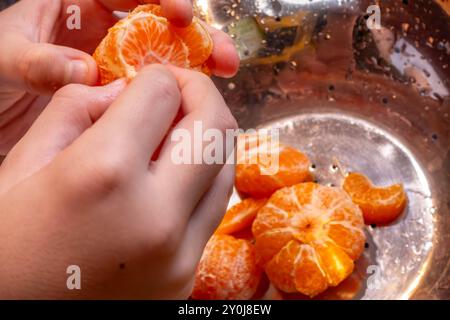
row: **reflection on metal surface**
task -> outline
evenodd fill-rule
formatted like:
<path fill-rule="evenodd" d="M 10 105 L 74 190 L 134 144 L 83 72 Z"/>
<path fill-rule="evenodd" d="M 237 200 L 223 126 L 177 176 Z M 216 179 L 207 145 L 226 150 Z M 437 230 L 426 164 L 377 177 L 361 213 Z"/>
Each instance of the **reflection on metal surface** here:
<path fill-rule="evenodd" d="M 368 233 L 373 244 L 363 259 L 380 267 L 380 287 L 366 290 L 362 298 L 371 299 L 398 298 L 398 293 L 402 292 L 402 297 L 409 293 L 422 265 L 427 261 L 432 246 L 434 221 L 430 211 L 433 206 L 429 185 L 422 170 L 414 156 L 398 139 L 382 129 L 353 115 L 347 115 L 340 113 L 318 113 L 314 112 L 286 118 L 273 122 L 265 123 L 264 127 L 280 128 L 281 140 L 297 147 L 308 154 L 315 165 L 315 177 L 320 183 L 336 185 L 341 185 L 344 175 L 351 170 L 367 173 L 377 185 L 387 185 L 402 181 L 408 194 L 409 201 L 408 210 L 400 220 L 386 228 L 368 228 Z M 329 169 L 335 162 L 341 170 L 335 171 Z M 402 275 L 404 281 L 398 281 L 398 275 Z M 375 256 L 375 260 L 370 262 L 370 255 Z"/>
<path fill-rule="evenodd" d="M 215 79 L 242 128 L 278 127 L 282 130 L 281 139 L 300 148 L 311 156 L 316 166 L 314 172 L 320 182 L 337 185 L 341 182 L 343 172 L 362 171 L 380 185 L 403 181 L 409 200 L 407 212 L 395 223 L 389 227 L 368 228 L 369 246 L 349 282 L 361 282 L 349 291 L 342 285 L 319 298 L 401 299 L 414 298 L 450 298 L 450 193 L 450 44 L 450 18 L 436 1 L 378 1 L 381 9 L 381 30 L 371 30 L 366 26 L 367 14 L 365 9 L 374 2 L 364 1 L 223 0 L 201 0 L 199 7 L 208 22 L 227 31 L 235 40 L 242 59 L 240 73 L 231 80 Z M 380 287 L 367 286 L 369 265 L 380 269 Z M 231 201 L 238 201 L 238 196 L 234 195 Z"/>

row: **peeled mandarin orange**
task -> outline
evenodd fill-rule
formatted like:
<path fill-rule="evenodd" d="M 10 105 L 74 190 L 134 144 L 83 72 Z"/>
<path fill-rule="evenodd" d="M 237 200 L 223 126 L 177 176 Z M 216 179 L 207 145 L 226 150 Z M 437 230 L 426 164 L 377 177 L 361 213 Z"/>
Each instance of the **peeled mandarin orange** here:
<path fill-rule="evenodd" d="M 366 176 L 358 173 L 351 173 L 344 179 L 343 188 L 350 196 L 355 204 L 359 206 L 363 213 L 365 224 L 378 224 L 382 225 L 387 224 L 395 220 L 404 210 L 407 202 L 407 198 L 403 186 L 400 184 L 396 184 L 386 187 L 375 187 L 372 183 Z"/>
<path fill-rule="evenodd" d="M 361 211 L 352 201 L 350 197 L 341 189 L 323 186 L 311 182 L 307 182 L 283 188 L 275 192 L 259 211 L 253 224 L 252 229 L 256 242 L 255 246 L 258 263 L 264 267 L 268 277 L 273 285 L 284 292 L 291 293 L 299 292 L 312 297 L 322 292 L 331 286 L 336 286 L 352 273 L 354 266 L 354 261 L 359 258 L 364 248 L 365 236 L 363 231 L 364 225 Z"/>
<path fill-rule="evenodd" d="M 216 231 L 217 234 L 232 234 L 243 230 L 251 226 L 256 216 L 258 211 L 265 203 L 267 199 L 257 199 L 247 198 L 233 206 L 226 212 L 223 219 Z"/>
<path fill-rule="evenodd" d="M 100 79 L 102 84 L 106 84 L 120 78 L 132 79 L 143 66 L 154 63 L 168 64 L 169 63 L 179 67 L 195 69 L 209 73 L 206 63 L 212 52 L 213 42 L 208 31 L 199 19 L 194 17 L 193 21 L 187 28 L 179 28 L 174 26 L 163 16 L 159 5 L 148 4 L 139 6 L 126 17 L 118 22 L 113 26 L 97 48 L 93 56 L 99 67 Z"/>
<path fill-rule="evenodd" d="M 238 137 L 237 152 L 237 158 L 235 184 L 236 188 L 241 194 L 257 198 L 265 198 L 270 197 L 273 192 L 283 187 L 290 186 L 306 181 L 310 181 L 312 178 L 309 170 L 310 162 L 307 156 L 298 150 L 280 143 L 269 141 L 270 137 L 254 134 L 256 135 L 242 135 Z"/>
<path fill-rule="evenodd" d="M 194 299 L 223 300 L 250 299 L 256 292 L 260 281 L 262 269 L 256 264 L 254 247 L 250 241 L 235 238 L 229 235 L 213 235 L 208 242 L 206 246 L 198 266 L 195 278 L 194 288 L 191 297 Z"/>

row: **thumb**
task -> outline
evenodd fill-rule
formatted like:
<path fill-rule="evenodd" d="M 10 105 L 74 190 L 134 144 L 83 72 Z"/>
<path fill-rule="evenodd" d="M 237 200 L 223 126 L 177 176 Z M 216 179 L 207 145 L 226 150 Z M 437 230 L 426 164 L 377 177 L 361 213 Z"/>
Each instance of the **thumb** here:
<path fill-rule="evenodd" d="M 52 161 L 60 152 L 70 145 L 100 117 L 126 86 L 126 82 L 121 79 L 103 87 L 91 87 L 80 85 L 70 85 L 63 88 L 56 93 L 48 105 L 23 138 L 13 148 L 3 163 L 0 172 L 0 192 L 30 176 Z"/>
<path fill-rule="evenodd" d="M 9 47 L 6 52 L 2 52 L 3 58 L 0 58 L 0 70 L 6 81 L 33 93 L 42 94 L 50 94 L 69 83 L 92 85 L 96 83 L 98 75 L 96 63 L 90 55 L 82 51 L 66 47 L 45 43 L 34 43 L 30 42 L 26 39 L 19 39 L 15 38 Z"/>

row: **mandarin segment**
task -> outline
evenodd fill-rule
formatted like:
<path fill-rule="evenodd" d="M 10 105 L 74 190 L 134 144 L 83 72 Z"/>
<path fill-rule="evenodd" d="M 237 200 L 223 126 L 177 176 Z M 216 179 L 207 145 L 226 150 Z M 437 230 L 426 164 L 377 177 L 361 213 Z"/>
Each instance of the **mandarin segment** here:
<path fill-rule="evenodd" d="M 163 16 L 162 9 L 163 8 L 159 5 L 153 4 L 149 4 L 145 5 L 140 5 L 135 8 L 131 13 L 131 14 L 135 14 L 139 12 L 151 13 L 157 16 Z"/>
<path fill-rule="evenodd" d="M 281 230 L 290 232 L 292 234 L 289 223 L 289 214 L 284 210 L 279 208 L 270 201 L 266 205 L 261 208 L 252 226 L 252 231 L 254 236 L 257 237 L 267 233 Z M 274 196 L 277 194 L 275 192 Z"/>
<path fill-rule="evenodd" d="M 364 249 L 365 241 L 363 230 L 359 227 L 354 226 L 348 223 L 340 221 L 335 221 L 327 224 L 327 233 L 329 238 L 340 247 L 343 251 L 347 253 L 349 257 L 353 260 L 357 260 Z"/>
<path fill-rule="evenodd" d="M 244 229 L 251 227 L 252 224 L 259 210 L 265 203 L 267 199 L 256 199 L 248 198 L 238 203 L 232 207 L 226 212 L 222 221 L 216 231 L 217 234 L 230 234 L 241 231 Z"/>
<path fill-rule="evenodd" d="M 281 228 L 268 231 L 261 234 L 255 244 L 255 247 L 257 255 L 257 263 L 263 266 L 267 264 L 283 247 L 293 239 L 292 231 L 288 228 L 282 229 Z"/>
<path fill-rule="evenodd" d="M 191 297 L 194 299 L 224 299 L 228 300 L 241 299 L 250 299 L 255 293 L 259 284 L 262 270 L 256 264 L 254 248 L 250 241 L 235 238 L 228 235 L 213 235 L 206 246 L 198 266 L 195 278 L 194 288 Z"/>
<path fill-rule="evenodd" d="M 208 32 L 198 18 L 194 17 L 192 24 L 185 28 L 179 28 L 172 26 L 162 14 L 161 9 L 159 5 L 148 4 L 139 6 L 125 18 L 116 23 L 113 27 L 109 29 L 107 34 L 95 51 L 93 56 L 99 66 L 100 81 L 103 85 L 120 78 L 132 79 L 143 66 L 154 63 L 171 64 L 179 67 L 195 69 L 195 70 L 209 72 L 206 62 L 212 53 L 213 45 L 212 39 Z"/>
<path fill-rule="evenodd" d="M 295 284 L 295 270 L 297 257 L 300 252 L 300 244 L 295 241 L 290 241 L 279 251 L 267 265 L 265 269 L 267 275 L 271 282 L 279 289 L 285 292 L 290 293 L 297 292 Z"/>
<path fill-rule="evenodd" d="M 301 250 L 297 258 L 297 262 L 295 265 L 295 279 L 294 279 L 297 291 L 306 295 L 312 297 L 324 291 L 328 288 L 328 284 L 326 274 L 320 265 L 318 256 L 314 248 L 306 244 L 301 244 Z"/>
<path fill-rule="evenodd" d="M 366 176 L 358 173 L 351 173 L 344 179 L 343 188 L 351 197 L 354 203 L 358 205 L 363 213 L 365 224 L 374 224 L 385 225 L 397 219 L 405 209 L 407 201 L 407 197 L 402 184 L 396 184 L 386 187 L 375 187 L 372 183 Z"/>
<path fill-rule="evenodd" d="M 193 68 L 203 65 L 212 54 L 212 39 L 209 33 L 206 28 L 200 20 L 196 19 L 194 23 L 191 23 L 187 28 L 182 28 L 171 26 L 171 30 L 179 36 L 187 46 L 189 48 L 190 48 L 188 57 L 190 62 L 190 67 Z"/>
<path fill-rule="evenodd" d="M 280 143 L 276 141 L 272 141 L 270 136 L 257 134 L 247 135 L 238 136 L 236 174 L 235 185 L 237 190 L 242 194 L 257 198 L 269 197 L 275 191 L 283 187 L 289 186 L 312 179 L 310 172 L 309 173 L 310 162 L 307 156 L 298 150 Z"/>
<path fill-rule="evenodd" d="M 353 260 L 337 245 L 331 241 L 327 241 L 317 244 L 313 245 L 317 254 L 320 259 L 320 265 L 322 269 L 326 275 L 329 286 L 336 286 L 351 274 L 353 270 L 354 266 Z"/>
<path fill-rule="evenodd" d="M 126 31 L 121 34 L 123 40 L 120 47 L 122 59 L 129 66 L 135 67 L 136 71 L 146 65 L 154 63 L 160 63 L 165 64 L 170 63 L 180 67 L 188 68 L 189 64 L 188 60 L 189 50 L 184 42 L 172 32 L 168 28 L 168 22 L 162 18 L 149 19 L 145 18 L 135 18 Z"/>
<path fill-rule="evenodd" d="M 307 182 L 283 188 L 275 192 L 260 210 L 253 224 L 252 229 L 256 242 L 255 246 L 258 261 L 264 268 L 272 284 L 284 292 L 299 292 L 312 297 L 325 290 L 330 286 L 336 286 L 352 273 L 354 266 L 353 261 L 359 258 L 364 248 L 365 236 L 363 230 L 364 225 L 360 209 L 352 202 L 350 197 L 342 190 L 337 188 L 322 186 L 315 183 Z"/>

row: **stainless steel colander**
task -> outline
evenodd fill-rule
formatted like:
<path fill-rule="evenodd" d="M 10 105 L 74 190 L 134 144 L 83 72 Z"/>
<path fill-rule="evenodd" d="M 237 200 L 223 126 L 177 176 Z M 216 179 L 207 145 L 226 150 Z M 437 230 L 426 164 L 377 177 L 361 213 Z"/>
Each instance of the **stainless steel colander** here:
<path fill-rule="evenodd" d="M 347 288 L 337 289 L 321 298 L 399 299 L 418 298 L 434 299 L 450 297 L 450 135 L 450 32 L 449 3 L 438 1 L 378 1 L 379 8 L 370 6 L 378 3 L 370 1 L 308 0 L 198 0 L 196 4 L 199 11 L 209 23 L 228 32 L 235 40 L 242 60 L 239 74 L 231 80 L 215 80 L 242 128 L 280 128 L 281 140 L 297 147 L 307 153 L 315 164 L 315 176 L 320 183 L 339 185 L 345 172 L 358 171 L 367 174 L 376 184 L 385 185 L 396 182 L 403 182 L 409 198 L 408 210 L 398 222 L 386 227 L 368 227 L 369 248 L 358 262 L 353 278 L 359 282 L 350 294 Z M 236 193 L 230 205 L 239 200 Z M 380 20 L 375 16 L 380 8 Z"/>

